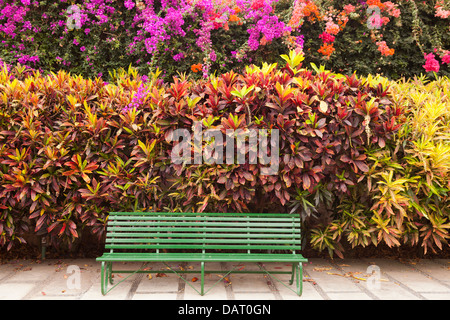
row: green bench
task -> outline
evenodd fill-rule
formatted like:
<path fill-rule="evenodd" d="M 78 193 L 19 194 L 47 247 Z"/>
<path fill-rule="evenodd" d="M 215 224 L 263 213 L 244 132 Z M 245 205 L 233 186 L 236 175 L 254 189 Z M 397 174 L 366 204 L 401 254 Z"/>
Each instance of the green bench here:
<path fill-rule="evenodd" d="M 258 264 L 259 270 L 244 270 L 240 264 L 236 265 L 214 284 L 215 285 L 231 273 L 266 273 L 299 295 L 302 293 L 302 263 L 308 261 L 297 251 L 301 250 L 301 242 L 300 219 L 298 215 L 289 214 L 255 213 L 165 213 L 143 212 L 114 212 L 109 214 L 104 254 L 96 260 L 101 262 L 101 291 L 104 295 L 134 273 L 161 273 L 161 270 L 151 270 L 146 266 L 151 262 L 162 262 L 171 271 L 176 274 L 201 295 L 205 295 L 204 284 L 204 273 L 225 273 L 221 270 L 205 270 L 205 263 L 213 262 L 246 263 L 250 262 Z M 143 262 L 139 270 L 118 270 L 112 268 L 113 262 Z M 186 263 L 191 262 L 200 262 L 201 270 L 175 269 L 169 266 L 170 262 Z M 270 272 L 264 267 L 263 262 L 279 262 L 293 267 L 289 271 L 275 270 Z M 181 275 L 188 273 L 201 273 L 200 292 Z M 113 284 L 113 273 L 129 273 L 129 275 L 108 290 L 108 283 Z M 289 286 L 272 274 L 291 274 Z M 296 290 L 290 288 L 296 278 Z"/>

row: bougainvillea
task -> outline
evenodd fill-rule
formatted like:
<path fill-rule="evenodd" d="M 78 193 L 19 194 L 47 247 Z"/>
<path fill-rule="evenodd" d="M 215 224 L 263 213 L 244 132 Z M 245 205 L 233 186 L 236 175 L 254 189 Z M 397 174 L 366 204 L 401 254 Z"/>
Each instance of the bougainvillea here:
<path fill-rule="evenodd" d="M 395 2 L 378 0 L 358 1 L 329 1 L 303 0 L 125 0 L 82 0 L 73 2 L 63 1 L 48 2 L 40 1 L 0 0 L 0 47 L 3 60 L 11 64 L 19 63 L 45 72 L 63 69 L 91 76 L 108 75 L 107 71 L 132 65 L 144 73 L 159 67 L 168 80 L 178 72 L 191 72 L 191 65 L 202 65 L 202 72 L 191 73 L 195 77 L 206 77 L 215 72 L 226 72 L 234 68 L 242 68 L 248 63 L 279 59 L 279 54 L 291 49 L 304 53 L 307 61 L 321 62 L 350 73 L 356 68 L 363 72 L 369 68 L 373 71 L 385 71 L 393 76 L 408 69 L 412 74 L 424 71 L 425 55 L 436 49 L 441 62 L 440 72 L 447 73 L 446 56 L 449 45 L 449 28 L 450 8 L 448 2 L 442 0 L 427 2 L 401 0 Z M 351 54 L 353 61 L 346 61 L 350 51 L 360 55 Z M 365 63 L 365 59 L 372 59 L 371 67 Z M 414 68 L 404 65 L 414 63 Z"/>

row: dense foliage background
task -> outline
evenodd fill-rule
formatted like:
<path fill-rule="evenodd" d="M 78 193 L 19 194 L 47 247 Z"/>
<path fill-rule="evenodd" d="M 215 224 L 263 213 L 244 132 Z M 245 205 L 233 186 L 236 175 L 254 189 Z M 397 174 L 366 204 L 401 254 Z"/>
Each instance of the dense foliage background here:
<path fill-rule="evenodd" d="M 450 4 L 446 1 L 402 1 L 248 0 L 154 0 L 132 1 L 101 0 L 61 1 L 0 0 L 0 58 L 3 66 L 0 75 L 0 246 L 3 251 L 44 236 L 53 246 L 67 248 L 94 234 L 100 244 L 109 211 L 154 211 L 290 212 L 301 215 L 308 245 L 314 249 L 342 256 L 345 247 L 365 247 L 382 244 L 391 247 L 419 247 L 426 253 L 448 249 L 450 222 L 450 83 L 449 78 L 450 48 Z M 202 129 L 280 129 L 280 168 L 277 176 L 263 176 L 260 165 L 176 165 L 170 161 L 173 129 L 190 129 L 196 120 L 202 121 Z M 203 141 L 202 149 L 210 150 L 209 141 Z"/>
<path fill-rule="evenodd" d="M 442 75 L 449 75 L 450 49 L 450 4 L 444 0 L 425 1 L 401 0 L 396 2 L 375 0 L 362 1 L 356 0 L 335 1 L 313 0 L 149 0 L 138 1 L 92 0 L 64 1 L 0 0 L 0 58 L 13 65 L 18 62 L 45 72 L 64 70 L 87 77 L 102 76 L 109 80 L 108 71 L 131 65 L 144 75 L 159 68 L 169 82 L 176 73 L 188 73 L 197 78 L 213 73 L 220 74 L 231 70 L 240 71 L 249 63 L 280 62 L 279 56 L 290 49 L 303 50 L 307 63 L 321 64 L 332 70 L 347 74 L 355 72 L 364 75 L 379 73 L 394 79 L 434 71 Z"/>
<path fill-rule="evenodd" d="M 166 84 L 154 74 L 144 82 L 135 69 L 118 70 L 114 83 L 105 84 L 100 78 L 92 80 L 62 72 L 46 76 L 37 73 L 27 74 L 23 67 L 0 72 L 0 244 L 8 249 L 38 235 L 47 237 L 54 247 L 69 247 L 85 235 L 94 234 L 101 241 L 109 211 L 232 212 L 290 212 L 302 216 L 307 240 L 314 249 L 342 255 L 344 244 L 360 247 L 383 244 L 393 247 L 408 245 L 424 247 L 424 252 L 448 247 L 449 211 L 450 125 L 449 78 L 442 78 L 428 83 L 425 79 L 397 82 L 378 77 L 362 78 L 300 68 L 302 56 L 292 51 L 281 69 L 275 64 L 249 67 L 241 74 L 231 72 L 203 80 L 190 81 L 183 77 Z M 178 139 L 173 139 L 174 130 L 184 128 L 192 135 L 196 121 L 204 130 L 214 128 L 225 134 L 227 129 L 278 129 L 280 142 L 278 172 L 274 175 L 263 175 L 263 163 L 251 164 L 247 157 L 245 164 L 177 164 L 170 158 Z M 201 145 L 203 151 L 211 152 L 211 140 L 204 138 Z"/>

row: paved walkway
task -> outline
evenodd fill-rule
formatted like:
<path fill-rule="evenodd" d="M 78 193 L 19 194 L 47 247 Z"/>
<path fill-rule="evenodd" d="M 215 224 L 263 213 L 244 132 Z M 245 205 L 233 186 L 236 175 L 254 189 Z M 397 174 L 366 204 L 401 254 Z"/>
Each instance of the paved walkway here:
<path fill-rule="evenodd" d="M 287 288 L 270 277 L 260 274 L 235 274 L 228 277 L 227 281 L 222 281 L 202 297 L 173 273 L 169 273 L 163 265 L 153 264 L 151 269 L 162 271 L 149 278 L 147 274 L 134 274 L 105 296 L 100 294 L 100 264 L 93 259 L 82 260 L 46 260 L 42 261 L 22 260 L 12 260 L 0 266 L 0 300 L 38 300 L 42 299 L 77 300 L 106 300 L 110 299 L 129 300 L 291 300 L 385 300 L 389 299 L 412 300 L 450 300 L 450 260 L 444 259 L 427 260 L 359 259 L 332 260 L 320 259 L 311 259 L 304 267 L 303 295 L 299 297 Z M 266 270 L 290 270 L 290 266 L 274 263 L 265 265 Z M 217 274 L 207 274 L 205 281 L 206 290 L 220 278 Z M 187 274 L 190 283 L 195 289 L 200 287 L 199 275 Z M 206 268 L 218 268 L 223 271 L 232 264 L 212 264 L 206 264 Z M 126 264 L 122 263 L 120 267 L 133 269 L 137 264 Z M 279 280 L 289 280 L 289 275 L 278 275 Z M 258 266 L 248 264 L 238 267 L 250 269 Z M 124 279 L 127 275 L 116 274 L 115 279 Z M 193 264 L 184 266 L 196 270 L 198 266 Z"/>

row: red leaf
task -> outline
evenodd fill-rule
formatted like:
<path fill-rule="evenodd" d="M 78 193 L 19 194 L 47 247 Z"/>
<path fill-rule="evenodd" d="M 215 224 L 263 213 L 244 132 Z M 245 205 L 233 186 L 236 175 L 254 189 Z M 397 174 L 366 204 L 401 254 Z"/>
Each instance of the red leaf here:
<path fill-rule="evenodd" d="M 304 174 L 302 177 L 303 183 L 303 187 L 305 190 L 309 189 L 309 188 L 311 185 L 311 180 L 309 176 L 310 175 Z"/>
<path fill-rule="evenodd" d="M 368 172 L 369 170 L 369 168 L 364 162 L 360 161 L 356 161 L 354 162 L 359 169 L 363 172 Z"/>
<path fill-rule="evenodd" d="M 50 233 L 58 224 L 59 226 L 59 223 L 61 222 L 57 221 L 53 223 L 47 228 L 48 233 Z"/>
<path fill-rule="evenodd" d="M 65 231 L 66 225 L 67 227 L 66 223 L 64 223 L 59 233 L 58 234 L 59 236 L 63 234 L 62 233 Z"/>
<path fill-rule="evenodd" d="M 46 215 L 42 215 L 38 220 L 36 224 L 35 232 L 41 229 L 42 226 L 46 219 Z"/>

